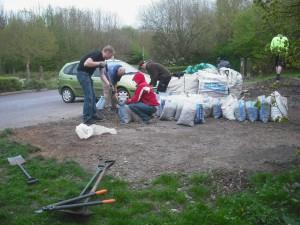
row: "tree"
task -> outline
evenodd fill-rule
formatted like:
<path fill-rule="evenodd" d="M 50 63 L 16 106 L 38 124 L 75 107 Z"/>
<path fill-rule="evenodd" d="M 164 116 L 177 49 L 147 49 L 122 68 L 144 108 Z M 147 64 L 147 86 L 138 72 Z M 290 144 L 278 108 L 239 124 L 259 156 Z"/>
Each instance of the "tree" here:
<path fill-rule="evenodd" d="M 6 24 L 6 18 L 4 10 L 2 5 L 0 3 L 0 30 L 4 29 L 4 28 Z"/>
<path fill-rule="evenodd" d="M 262 9 L 262 13 L 264 21 L 264 25 L 266 28 L 274 36 L 280 33 L 285 35 L 289 38 L 290 42 L 290 49 L 288 58 L 288 62 L 290 66 L 300 68 L 300 17 L 299 13 L 300 7 L 300 0 L 272 0 L 274 1 L 266 0 L 255 0 L 254 3 Z"/>
<path fill-rule="evenodd" d="M 143 28 L 154 32 L 153 37 L 153 45 L 158 59 L 163 60 L 169 63 L 173 62 L 178 63 L 182 63 L 187 61 L 191 61 L 191 57 L 195 50 L 197 39 L 201 39 L 202 34 L 210 24 L 211 17 L 209 13 L 211 9 L 209 5 L 206 1 L 184 0 L 163 0 L 159 2 L 153 3 L 142 13 Z M 198 51 L 201 51 L 201 47 L 205 46 L 205 42 L 198 46 Z"/>
<path fill-rule="evenodd" d="M 27 78 L 30 79 L 30 66 L 33 60 L 39 59 L 43 59 L 51 57 L 57 50 L 57 46 L 53 34 L 46 28 L 44 23 L 42 19 L 37 17 L 33 20 L 31 19 L 26 21 L 17 16 L 10 20 L 10 21 L 3 31 L 2 40 L 5 40 L 5 48 L 3 51 L 6 56 L 11 57 L 15 59 L 21 59 L 26 66 Z"/>
<path fill-rule="evenodd" d="M 263 23 L 263 19 L 261 15 L 261 9 L 254 6 L 250 7 L 240 11 L 236 16 L 232 24 L 233 32 L 232 37 L 225 46 L 225 48 L 231 55 L 236 57 L 237 59 L 242 58 L 250 58 L 255 65 L 255 70 L 259 71 L 263 68 L 267 68 L 269 64 L 269 60 L 268 59 L 270 55 L 266 50 L 272 36 L 270 32 L 266 32 L 265 28 L 262 23 Z"/>

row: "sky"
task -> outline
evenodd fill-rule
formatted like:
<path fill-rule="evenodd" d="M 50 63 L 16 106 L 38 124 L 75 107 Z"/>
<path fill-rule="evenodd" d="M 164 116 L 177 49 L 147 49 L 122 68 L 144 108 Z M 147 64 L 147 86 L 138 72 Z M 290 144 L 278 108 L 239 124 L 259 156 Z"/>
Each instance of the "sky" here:
<path fill-rule="evenodd" d="M 4 5 L 4 11 L 9 11 L 11 10 L 16 11 L 24 9 L 32 9 L 36 10 L 46 8 L 49 4 L 55 7 L 69 7 L 74 6 L 81 9 L 90 9 L 92 10 L 101 9 L 105 11 L 117 14 L 120 21 L 122 25 L 129 25 L 135 27 L 140 26 L 138 19 L 139 12 L 142 7 L 156 0 L 0 0 L 0 4 Z"/>

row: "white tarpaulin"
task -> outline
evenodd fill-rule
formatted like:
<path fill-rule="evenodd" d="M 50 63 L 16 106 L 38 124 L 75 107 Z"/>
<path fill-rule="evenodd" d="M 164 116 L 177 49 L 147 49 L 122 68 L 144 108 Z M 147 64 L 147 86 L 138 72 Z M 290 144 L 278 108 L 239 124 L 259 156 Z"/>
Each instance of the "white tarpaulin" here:
<path fill-rule="evenodd" d="M 88 126 L 85 124 L 81 123 L 80 125 L 76 126 L 76 127 L 75 131 L 79 138 L 82 139 L 87 139 L 91 137 L 96 135 L 109 134 L 117 134 L 117 133 L 116 129 L 112 128 L 108 128 L 103 126 L 93 124 L 93 125 Z"/>

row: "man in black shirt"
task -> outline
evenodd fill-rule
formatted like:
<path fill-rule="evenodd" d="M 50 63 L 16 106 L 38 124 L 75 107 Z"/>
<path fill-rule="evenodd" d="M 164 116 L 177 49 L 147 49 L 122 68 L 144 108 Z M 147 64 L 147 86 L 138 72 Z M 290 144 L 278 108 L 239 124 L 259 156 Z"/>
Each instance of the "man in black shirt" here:
<path fill-rule="evenodd" d="M 96 69 L 97 67 L 104 68 L 106 65 L 105 60 L 110 59 L 114 54 L 114 49 L 110 46 L 106 46 L 100 52 L 99 50 L 89 53 L 81 58 L 78 68 L 77 78 L 80 83 L 84 93 L 83 119 L 83 122 L 88 125 L 95 123 L 95 120 L 101 120 L 102 118 L 96 114 L 96 98 L 93 85 L 93 81 L 91 77 Z"/>
<path fill-rule="evenodd" d="M 167 88 L 172 76 L 168 69 L 166 68 L 162 65 L 161 64 L 150 61 L 142 61 L 139 65 L 140 68 L 149 73 L 151 80 L 150 84 L 152 87 L 156 87 L 157 83 L 158 80 L 159 82 L 157 89 L 157 92 L 166 92 Z"/>

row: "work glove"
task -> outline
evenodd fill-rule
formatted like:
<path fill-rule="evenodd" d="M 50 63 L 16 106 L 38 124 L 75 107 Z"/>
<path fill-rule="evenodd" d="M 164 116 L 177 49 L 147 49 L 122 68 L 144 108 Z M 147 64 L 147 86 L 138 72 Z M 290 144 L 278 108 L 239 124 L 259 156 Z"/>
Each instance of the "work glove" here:
<path fill-rule="evenodd" d="M 104 61 L 100 62 L 99 67 L 101 68 L 105 68 L 106 64 L 106 63 L 107 62 Z"/>

